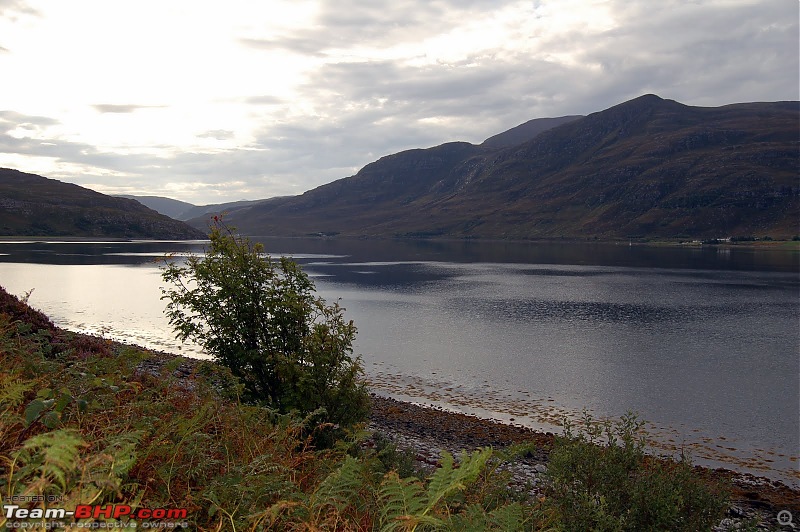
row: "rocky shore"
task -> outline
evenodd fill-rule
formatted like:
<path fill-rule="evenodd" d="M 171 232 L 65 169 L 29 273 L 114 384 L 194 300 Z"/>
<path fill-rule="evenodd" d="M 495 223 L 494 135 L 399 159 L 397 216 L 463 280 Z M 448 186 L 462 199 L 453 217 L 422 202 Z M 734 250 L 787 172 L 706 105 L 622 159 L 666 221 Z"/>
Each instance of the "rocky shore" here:
<path fill-rule="evenodd" d="M 517 489 L 527 489 L 532 497 L 541 496 L 545 487 L 548 457 L 555 440 L 555 434 L 538 432 L 522 427 L 507 425 L 463 414 L 444 411 L 372 394 L 372 408 L 368 428 L 389 438 L 400 448 L 412 452 L 419 467 L 436 467 L 440 453 L 445 450 L 456 455 L 463 450 L 471 451 L 479 447 L 490 446 L 496 449 L 503 449 L 513 444 L 532 443 L 531 450 L 506 466 L 512 475 L 511 486 Z M 784 510 L 791 512 L 795 519 L 800 520 L 800 490 L 794 489 L 780 482 L 724 469 L 710 469 L 697 466 L 697 474 L 708 478 L 728 481 L 733 488 L 732 502 L 727 518 L 720 523 L 718 530 L 730 530 L 748 524 L 762 530 L 770 530 L 781 526 L 777 519 L 778 513 Z"/>
<path fill-rule="evenodd" d="M 418 467 L 430 469 L 437 467 L 441 451 L 447 451 L 456 456 L 462 452 L 488 446 L 500 450 L 515 444 L 531 444 L 523 455 L 502 466 L 511 472 L 510 488 L 527 491 L 530 497 L 544 496 L 547 479 L 547 462 L 556 438 L 555 434 L 497 422 L 468 415 L 398 400 L 372 393 L 372 405 L 367 427 L 372 434 L 373 443 L 377 433 L 390 440 L 400 449 L 411 452 Z M 790 529 L 778 521 L 778 512 L 789 511 L 800 522 L 800 490 L 766 478 L 724 469 L 712 469 L 695 466 L 696 474 L 709 479 L 727 481 L 732 487 L 732 497 L 728 515 L 715 529 L 720 531 L 741 529 L 774 530 Z M 172 375 L 190 385 L 191 377 L 196 370 L 199 360 L 163 353 L 154 353 L 152 358 L 141 363 L 138 371 L 164 376 L 165 364 L 178 358 L 183 359 L 179 365 L 172 364 Z"/>

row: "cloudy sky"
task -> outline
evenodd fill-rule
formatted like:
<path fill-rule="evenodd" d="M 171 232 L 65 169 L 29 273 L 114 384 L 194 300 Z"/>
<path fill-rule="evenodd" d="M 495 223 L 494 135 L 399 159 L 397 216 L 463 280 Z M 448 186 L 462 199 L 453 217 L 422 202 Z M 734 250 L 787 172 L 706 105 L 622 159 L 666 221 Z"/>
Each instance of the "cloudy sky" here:
<path fill-rule="evenodd" d="M 324 183 L 354 174 L 363 165 L 389 153 L 461 139 L 474 143 L 533 118 L 592 113 L 649 92 L 691 105 L 712 106 L 738 102 L 798 100 L 798 0 L 539 0 L 515 1 L 487 0 L 277 0 L 216 2 L 195 0 L 0 0 L 0 165 L 71 182 L 106 193 L 163 195 L 199 204 L 297 194 Z"/>

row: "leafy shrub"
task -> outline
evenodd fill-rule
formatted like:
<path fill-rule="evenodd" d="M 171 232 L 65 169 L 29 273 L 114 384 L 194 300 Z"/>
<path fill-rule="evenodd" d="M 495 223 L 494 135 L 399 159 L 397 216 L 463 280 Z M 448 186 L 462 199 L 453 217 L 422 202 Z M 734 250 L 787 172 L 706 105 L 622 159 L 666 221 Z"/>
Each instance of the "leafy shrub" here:
<path fill-rule="evenodd" d="M 565 530 L 615 530 L 679 530 L 692 531 L 708 529 L 719 521 L 726 506 L 727 498 L 720 486 L 709 486 L 694 475 L 688 458 L 683 454 L 678 461 L 661 460 L 644 455 L 645 440 L 640 431 L 644 423 L 631 414 L 624 416 L 616 423 L 594 421 L 587 413 L 577 434 L 569 422 L 565 423 L 565 431 L 551 454 L 548 469 L 550 480 L 548 503 L 557 512 Z"/>
<path fill-rule="evenodd" d="M 296 263 L 285 257 L 275 261 L 263 253 L 263 247 L 239 236 L 217 220 L 210 232 L 210 246 L 204 257 L 191 255 L 184 265 L 170 261 L 162 270 L 162 278 L 173 286 L 163 290 L 163 298 L 168 300 L 166 313 L 179 338 L 194 340 L 220 363 L 228 367 L 244 385 L 247 399 L 258 401 L 282 412 L 299 411 L 303 416 L 316 412 L 320 421 L 349 426 L 365 418 L 368 408 L 368 394 L 361 378 L 363 371 L 359 358 L 352 358 L 352 345 L 356 332 L 353 322 L 344 320 L 344 309 L 336 303 L 329 305 L 314 294 L 314 284 Z"/>

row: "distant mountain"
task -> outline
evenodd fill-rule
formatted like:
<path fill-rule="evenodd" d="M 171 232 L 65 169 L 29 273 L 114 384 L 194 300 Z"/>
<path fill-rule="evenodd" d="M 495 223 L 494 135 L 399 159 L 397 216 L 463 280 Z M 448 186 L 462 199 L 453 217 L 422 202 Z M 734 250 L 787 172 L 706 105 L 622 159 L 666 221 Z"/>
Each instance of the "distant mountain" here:
<path fill-rule="evenodd" d="M 533 139 L 541 133 L 553 128 L 573 121 L 584 117 L 581 115 L 573 115 L 555 118 L 540 118 L 531 120 L 502 133 L 493 136 L 485 140 L 481 145 L 487 147 L 504 148 L 516 146 Z"/>
<path fill-rule="evenodd" d="M 180 222 L 158 213 L 131 199 L 107 196 L 85 188 L 36 175 L 0 167 L 0 236 L 40 236 L 57 237 L 61 236 L 158 239 L 185 239 L 206 238 L 206 234 Z"/>
<path fill-rule="evenodd" d="M 197 218 L 198 228 L 207 228 L 209 218 L 214 215 L 218 215 L 234 209 L 241 208 L 259 203 L 266 200 L 246 200 L 216 204 L 212 204 L 199 206 L 189 203 L 165 197 L 157 196 L 146 196 L 122 195 L 117 197 L 123 197 L 136 200 L 151 209 L 177 220 L 186 221 Z"/>
<path fill-rule="evenodd" d="M 186 212 L 197 207 L 190 203 L 177 200 L 165 197 L 157 196 L 118 195 L 117 197 L 121 197 L 135 200 L 149 208 L 169 217 L 178 220 L 186 220 L 180 216 Z"/>
<path fill-rule="evenodd" d="M 738 104 L 712 108 L 692 107 L 653 95 L 646 95 L 605 110 L 553 127 L 520 144 L 508 146 L 510 135 L 500 134 L 499 146 L 452 143 L 390 155 L 367 165 L 355 175 L 326 184 L 301 195 L 230 211 L 229 222 L 251 235 L 282 235 L 337 234 L 355 236 L 490 238 L 625 238 L 629 237 L 702 238 L 731 236 L 768 235 L 775 238 L 790 237 L 798 233 L 800 189 L 798 185 L 800 102 Z"/>
<path fill-rule="evenodd" d="M 238 201 L 216 204 L 212 204 L 200 206 L 194 206 L 180 214 L 176 219 L 187 221 L 198 218 L 203 220 L 207 223 L 209 218 L 214 215 L 219 215 L 235 209 L 240 209 L 269 200 L 242 200 Z"/>

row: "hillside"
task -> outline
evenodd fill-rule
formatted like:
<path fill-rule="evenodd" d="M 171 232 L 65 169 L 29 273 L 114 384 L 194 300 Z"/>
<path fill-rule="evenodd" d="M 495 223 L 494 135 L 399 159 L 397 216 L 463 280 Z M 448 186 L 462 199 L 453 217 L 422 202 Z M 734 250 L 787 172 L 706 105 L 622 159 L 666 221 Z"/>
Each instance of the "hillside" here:
<path fill-rule="evenodd" d="M 511 129 L 488 138 L 481 145 L 487 147 L 503 148 L 515 146 L 531 140 L 543 132 L 553 128 L 573 121 L 583 117 L 579 115 L 573 115 L 555 118 L 544 118 L 534 119 L 519 125 Z"/>
<path fill-rule="evenodd" d="M 267 200 L 242 200 L 238 201 L 216 204 L 210 204 L 198 206 L 194 206 L 183 212 L 175 218 L 183 221 L 187 221 L 196 218 L 201 218 L 207 223 L 209 218 L 214 215 L 222 214 L 235 209 L 242 209 L 247 207 Z"/>
<path fill-rule="evenodd" d="M 117 197 L 122 197 L 135 200 L 153 210 L 176 220 L 185 221 L 195 218 L 199 218 L 198 223 L 203 222 L 198 228 L 203 229 L 207 228 L 208 219 L 212 216 L 221 214 L 237 208 L 243 208 L 261 202 L 270 200 L 245 200 L 215 204 L 202 205 L 198 206 L 190 203 L 159 196 L 148 196 L 122 195 Z"/>
<path fill-rule="evenodd" d="M 0 236 L 92 237 L 166 239 L 185 239 L 206 238 L 205 234 L 185 224 L 158 213 L 131 199 L 107 196 L 79 186 L 3 167 L 0 171 Z"/>
<path fill-rule="evenodd" d="M 470 238 L 702 238 L 751 235 L 790 238 L 799 232 L 798 142 L 799 102 L 749 103 L 710 108 L 693 107 L 647 95 L 538 133 L 532 140 L 508 147 L 451 143 L 427 149 L 410 150 L 382 158 L 364 167 L 355 175 L 322 186 L 298 196 L 231 211 L 229 221 L 245 233 L 263 235 L 339 234 L 353 236 L 424 236 Z"/>
<path fill-rule="evenodd" d="M 177 220 L 183 220 L 180 215 L 197 207 L 193 204 L 165 197 L 157 196 L 120 195 L 114 197 L 120 197 L 134 200 L 151 209 L 161 214 Z"/>

